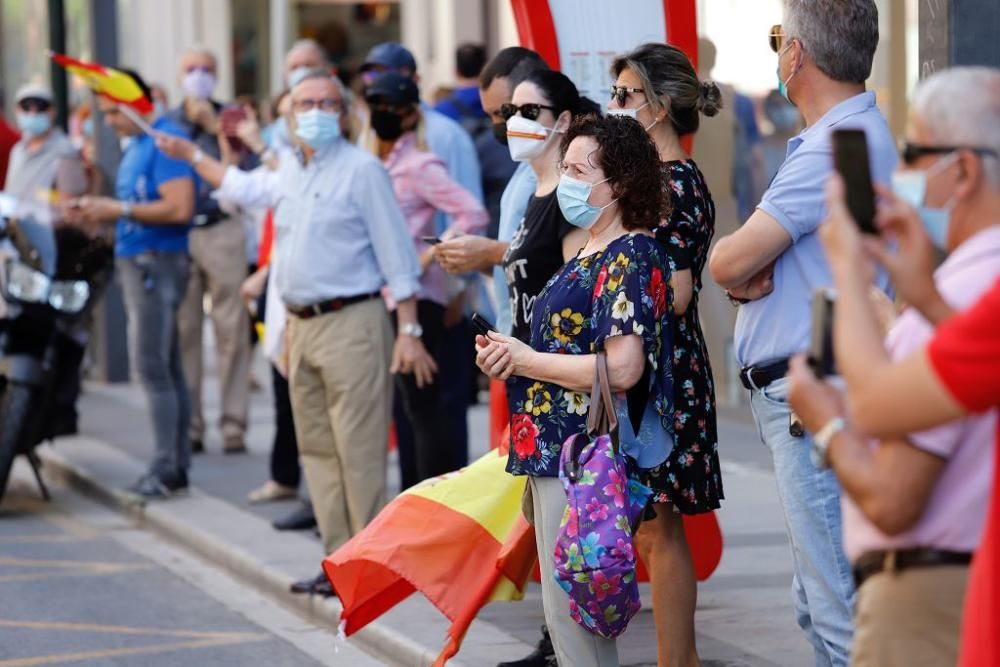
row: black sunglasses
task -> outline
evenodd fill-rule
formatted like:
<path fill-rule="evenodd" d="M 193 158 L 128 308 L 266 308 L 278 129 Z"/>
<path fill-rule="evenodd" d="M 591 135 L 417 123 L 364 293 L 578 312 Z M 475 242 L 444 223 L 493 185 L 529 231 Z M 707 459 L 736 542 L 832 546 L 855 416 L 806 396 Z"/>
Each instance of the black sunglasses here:
<path fill-rule="evenodd" d="M 610 85 L 610 91 L 611 99 L 616 100 L 619 107 L 624 107 L 629 94 L 634 93 L 644 93 L 644 89 L 640 88 L 631 88 L 623 86 Z"/>
<path fill-rule="evenodd" d="M 771 27 L 768 38 L 770 47 L 775 53 L 780 52 L 784 41 L 784 36 L 782 24 L 776 24 Z"/>
<path fill-rule="evenodd" d="M 900 153 L 902 161 L 907 165 L 911 165 L 923 156 L 933 155 L 948 154 L 960 150 L 968 150 L 982 157 L 990 156 L 995 158 L 1000 157 L 996 151 L 989 148 L 969 146 L 933 146 L 917 144 L 907 142 L 902 145 Z"/>
<path fill-rule="evenodd" d="M 40 98 L 25 98 L 18 102 L 18 107 L 23 111 L 27 112 L 31 111 L 44 112 L 48 111 L 52 107 L 51 102 Z"/>
<path fill-rule="evenodd" d="M 555 113 L 555 108 L 551 106 L 534 103 L 528 103 L 520 105 L 516 105 L 512 103 L 506 103 L 500 106 L 500 113 L 505 121 L 519 113 L 524 118 L 530 120 L 537 120 L 540 114 L 542 109 L 547 109 Z"/>

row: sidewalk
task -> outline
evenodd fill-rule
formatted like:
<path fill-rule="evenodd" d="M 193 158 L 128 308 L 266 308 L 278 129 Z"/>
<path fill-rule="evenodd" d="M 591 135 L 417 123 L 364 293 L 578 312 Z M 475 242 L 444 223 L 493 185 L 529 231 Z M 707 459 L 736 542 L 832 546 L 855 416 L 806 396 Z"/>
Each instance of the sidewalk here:
<path fill-rule="evenodd" d="M 134 386 L 88 384 L 81 402 L 81 437 L 62 439 L 41 449 L 50 472 L 67 478 L 99 499 L 127 512 L 177 543 L 213 561 L 286 606 L 293 607 L 334 631 L 339 613 L 337 602 L 288 594 L 289 582 L 316 573 L 323 554 L 318 538 L 309 532 L 285 533 L 273 531 L 269 522 L 296 507 L 289 502 L 250 506 L 245 494 L 267 478 L 270 445 L 273 432 L 273 412 L 268 388 L 253 394 L 246 455 L 223 455 L 217 429 L 217 388 L 211 378 L 206 384 L 207 452 L 193 459 L 190 496 L 144 506 L 131 504 L 120 491 L 142 473 L 151 452 L 150 428 L 142 392 Z M 719 515 L 726 543 L 722 563 L 711 579 L 700 586 L 696 624 L 700 654 L 705 667 L 809 665 L 813 653 L 796 626 L 790 604 L 791 560 L 766 451 L 745 418 L 729 418 L 719 424 L 727 501 Z M 429 665 L 442 646 L 449 622 L 421 596 L 415 595 L 353 637 L 363 649 L 394 665 Z M 488 666 L 525 655 L 537 640 L 542 613 L 539 587 L 531 583 L 524 602 L 490 605 L 474 622 L 453 665 Z M 643 586 L 644 607 L 618 645 L 622 665 L 656 665 L 656 643 L 647 587 Z M 486 449 L 487 416 L 484 406 L 470 410 L 470 456 L 474 458 Z M 390 457 L 389 492 L 397 493 L 399 484 L 394 455 Z M 256 364 L 255 375 L 269 381 L 265 364 Z"/>

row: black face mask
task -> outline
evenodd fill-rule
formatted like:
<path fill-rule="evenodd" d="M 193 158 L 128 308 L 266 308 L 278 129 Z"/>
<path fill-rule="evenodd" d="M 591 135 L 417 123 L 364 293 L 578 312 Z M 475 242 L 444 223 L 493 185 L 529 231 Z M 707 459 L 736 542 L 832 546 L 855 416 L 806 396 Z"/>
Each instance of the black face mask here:
<path fill-rule="evenodd" d="M 507 128 L 506 123 L 493 123 L 492 128 L 493 134 L 496 140 L 502 145 L 506 146 L 508 145 Z"/>
<path fill-rule="evenodd" d="M 402 117 L 393 111 L 381 110 L 372 110 L 370 120 L 371 125 L 379 139 L 386 141 L 393 141 L 399 138 L 403 134 L 402 121 Z"/>

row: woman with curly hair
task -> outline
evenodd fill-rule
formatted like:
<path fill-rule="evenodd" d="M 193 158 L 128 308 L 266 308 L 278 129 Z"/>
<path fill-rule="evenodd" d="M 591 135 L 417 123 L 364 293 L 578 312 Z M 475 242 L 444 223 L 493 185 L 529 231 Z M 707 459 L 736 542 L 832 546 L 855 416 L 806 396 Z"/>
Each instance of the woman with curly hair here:
<path fill-rule="evenodd" d="M 699 80 L 689 58 L 675 46 L 651 42 L 617 58 L 612 65 L 613 83 L 608 113 L 636 119 L 657 145 L 663 189 L 671 196 L 671 211 L 654 230 L 670 261 L 674 294 L 673 366 L 675 446 L 666 462 L 650 474 L 648 480 L 653 489 L 657 518 L 644 523 L 637 536 L 636 547 L 650 573 L 660 667 L 687 667 L 698 664 L 694 628 L 696 579 L 680 515 L 704 513 L 719 508 L 723 493 L 719 461 L 714 383 L 698 312 L 698 299 L 702 284 L 701 276 L 714 231 L 715 206 L 702 172 L 682 147 L 682 138 L 698 130 L 701 113 L 713 117 L 721 107 L 721 94 L 716 84 Z"/>
<path fill-rule="evenodd" d="M 669 265 L 653 231 L 668 212 L 666 194 L 661 185 L 658 154 L 653 143 L 639 125 L 625 118 L 583 117 L 572 124 L 561 144 L 561 176 L 557 191 L 559 207 L 569 223 L 588 232 L 585 247 L 558 270 L 534 301 L 529 344 L 496 333 L 477 337 L 477 365 L 490 377 L 507 380 L 512 405 L 510 454 L 507 469 L 513 475 L 528 475 L 532 498 L 546 618 L 559 664 L 577 667 L 618 665 L 616 641 L 591 634 L 570 618 L 566 596 L 553 577 L 555 544 L 567 500 L 557 475 L 562 444 L 570 436 L 585 432 L 597 351 L 605 351 L 611 387 L 618 407 L 622 449 L 640 472 L 662 465 L 673 445 L 673 388 L 669 371 L 672 355 L 673 308 Z"/>

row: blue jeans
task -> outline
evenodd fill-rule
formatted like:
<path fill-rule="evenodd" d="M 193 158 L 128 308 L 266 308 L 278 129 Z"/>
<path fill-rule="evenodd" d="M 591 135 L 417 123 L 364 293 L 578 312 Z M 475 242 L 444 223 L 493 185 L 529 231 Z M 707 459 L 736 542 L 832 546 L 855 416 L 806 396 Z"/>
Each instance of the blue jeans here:
<path fill-rule="evenodd" d="M 808 435 L 797 438 L 789 434 L 790 407 L 787 402 L 787 379 L 781 378 L 761 390 L 751 392 L 751 406 L 761 439 L 771 451 L 774 463 L 778 495 L 784 513 L 793 556 L 793 601 L 798 623 L 814 648 L 817 667 L 844 666 L 848 664 L 853 632 L 852 613 L 855 595 L 852 572 L 843 549 L 839 485 L 832 471 L 817 469 L 810 458 L 812 442 Z"/>
<path fill-rule="evenodd" d="M 116 266 L 122 287 L 128 321 L 128 339 L 131 371 L 145 391 L 153 424 L 154 456 L 149 472 L 166 481 L 190 468 L 191 449 L 188 434 L 191 412 L 188 390 L 182 367 L 177 326 L 177 313 L 186 290 L 189 262 L 187 254 L 146 252 L 133 257 L 117 259 Z"/>

